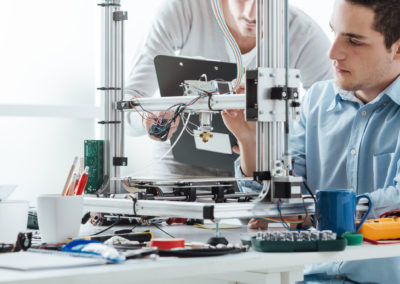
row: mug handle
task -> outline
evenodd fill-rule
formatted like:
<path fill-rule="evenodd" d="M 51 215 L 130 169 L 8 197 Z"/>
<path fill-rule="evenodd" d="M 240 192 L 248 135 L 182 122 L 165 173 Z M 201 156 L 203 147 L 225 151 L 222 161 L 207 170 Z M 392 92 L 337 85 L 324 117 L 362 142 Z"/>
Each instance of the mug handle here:
<path fill-rule="evenodd" d="M 358 204 L 358 203 L 361 198 L 365 198 L 368 199 L 369 203 L 368 209 L 364 217 L 361 221 L 356 228 L 356 232 L 358 232 L 361 227 L 366 220 L 372 208 L 372 201 L 368 194 L 361 194 L 356 197 L 356 204 Z"/>

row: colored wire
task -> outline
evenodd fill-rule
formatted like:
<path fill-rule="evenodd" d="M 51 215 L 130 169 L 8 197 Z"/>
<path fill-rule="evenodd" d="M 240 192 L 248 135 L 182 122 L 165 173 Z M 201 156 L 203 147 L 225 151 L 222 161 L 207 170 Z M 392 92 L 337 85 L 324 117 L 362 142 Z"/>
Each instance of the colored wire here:
<path fill-rule="evenodd" d="M 281 223 L 281 220 L 272 218 L 262 217 L 257 217 L 259 218 L 255 218 L 257 219 L 266 221 L 274 223 Z M 287 223 L 292 224 L 300 224 L 304 222 L 304 220 L 300 220 L 302 221 L 286 221 Z"/>
<path fill-rule="evenodd" d="M 284 219 L 281 212 L 280 205 L 280 200 L 278 200 L 277 205 L 277 209 L 279 213 L 279 218 L 281 223 L 286 229 L 290 231 L 294 231 L 296 230 L 292 230 L 285 220 Z"/>
<path fill-rule="evenodd" d="M 279 219 L 282 224 L 287 230 L 292 231 L 297 231 L 306 230 L 307 228 L 306 226 L 305 228 L 302 226 L 296 228 L 298 229 L 295 230 L 291 229 L 288 223 L 291 224 L 291 222 L 286 221 L 283 217 L 281 211 L 280 204 L 280 200 L 278 200 L 277 203 L 277 209 L 279 213 Z M 304 203 L 304 199 L 303 198 L 304 209 L 305 207 L 306 216 L 301 222 L 302 225 L 306 222 L 308 214 L 308 212 Z M 314 219 L 312 224 L 313 226 L 314 224 Z"/>
<path fill-rule="evenodd" d="M 317 206 L 318 206 L 316 200 L 311 196 L 307 196 L 302 198 L 304 203 L 304 199 L 313 199 L 314 203 L 314 209 L 315 207 L 314 214 L 315 217 L 312 218 L 312 221 L 311 226 L 314 227 L 315 227 L 317 219 L 318 219 L 318 215 Z"/>
<path fill-rule="evenodd" d="M 392 210 L 381 214 L 379 217 L 380 218 L 382 218 L 392 216 L 400 216 L 400 210 Z"/>
<path fill-rule="evenodd" d="M 315 211 L 316 219 L 318 219 L 319 215 L 319 210 L 317 202 L 315 196 L 305 181 L 303 181 L 303 183 L 306 189 L 313 199 L 315 204 Z"/>
<path fill-rule="evenodd" d="M 227 39 L 231 48 L 234 53 L 237 63 L 237 74 L 236 83 L 234 88 L 236 89 L 239 85 L 242 79 L 243 71 L 243 65 L 240 50 L 235 40 L 231 34 L 220 11 L 219 0 L 211 0 L 211 5 L 213 12 L 215 18 L 221 30 Z"/>
<path fill-rule="evenodd" d="M 220 1 L 218 0 L 210 0 L 210 3 L 214 17 L 217 22 L 220 29 L 228 41 L 229 44 L 234 54 L 237 64 L 237 73 L 236 82 L 234 88 L 235 89 L 237 89 L 242 81 L 243 73 L 244 67 L 243 69 L 243 64 L 240 50 L 235 40 L 229 30 L 222 15 L 220 7 Z"/>

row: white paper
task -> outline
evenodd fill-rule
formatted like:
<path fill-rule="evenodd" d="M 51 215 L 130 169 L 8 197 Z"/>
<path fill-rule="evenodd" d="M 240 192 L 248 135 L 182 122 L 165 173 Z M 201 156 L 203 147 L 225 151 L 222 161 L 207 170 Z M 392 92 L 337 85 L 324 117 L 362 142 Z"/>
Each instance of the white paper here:
<path fill-rule="evenodd" d="M 47 253 L 21 252 L 15 253 L 8 253 L 0 254 L 0 268 L 14 269 L 19 270 L 33 270 L 55 268 L 73 267 L 77 267 L 91 265 L 105 264 L 107 262 L 103 259 L 95 258 L 77 257 L 65 255 L 61 255 L 61 252 Z"/>

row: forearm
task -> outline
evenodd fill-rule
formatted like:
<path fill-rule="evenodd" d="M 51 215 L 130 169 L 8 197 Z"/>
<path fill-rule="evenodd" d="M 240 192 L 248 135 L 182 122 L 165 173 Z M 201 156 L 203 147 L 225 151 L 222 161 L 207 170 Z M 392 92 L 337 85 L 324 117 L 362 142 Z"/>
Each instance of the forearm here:
<path fill-rule="evenodd" d="M 248 137 L 248 139 L 244 140 L 238 140 L 238 143 L 240 151 L 240 166 L 242 171 L 245 176 L 252 177 L 254 172 L 256 171 L 256 137 Z"/>

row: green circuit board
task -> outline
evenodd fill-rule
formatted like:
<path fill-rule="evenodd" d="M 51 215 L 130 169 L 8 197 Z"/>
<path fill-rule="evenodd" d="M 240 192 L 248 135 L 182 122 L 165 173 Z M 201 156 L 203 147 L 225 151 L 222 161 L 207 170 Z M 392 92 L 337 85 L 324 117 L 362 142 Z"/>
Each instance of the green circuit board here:
<path fill-rule="evenodd" d="M 89 166 L 89 174 L 87 184 L 85 188 L 85 194 L 93 194 L 97 192 L 101 187 L 103 183 L 104 179 L 104 140 L 84 140 L 84 167 Z"/>

